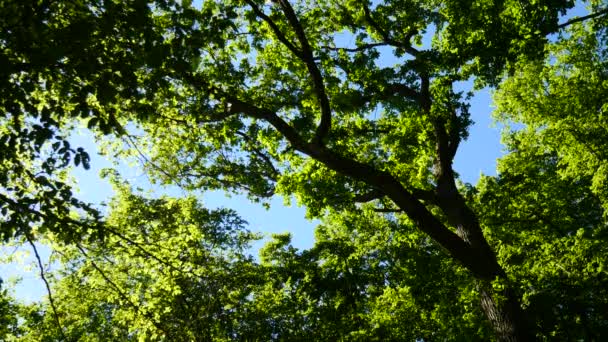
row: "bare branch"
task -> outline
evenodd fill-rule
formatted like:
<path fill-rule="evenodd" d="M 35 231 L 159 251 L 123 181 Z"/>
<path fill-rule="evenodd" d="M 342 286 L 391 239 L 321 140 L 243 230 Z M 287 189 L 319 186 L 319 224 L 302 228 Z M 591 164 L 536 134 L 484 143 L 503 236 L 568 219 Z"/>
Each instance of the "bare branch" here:
<path fill-rule="evenodd" d="M 385 91 L 384 89 L 383 95 L 393 96 L 397 95 L 414 100 L 420 103 L 422 100 L 422 94 L 411 88 L 403 84 L 399 83 L 394 83 L 386 86 Z M 424 87 L 422 91 L 424 93 Z"/>
<path fill-rule="evenodd" d="M 35 245 L 29 233 L 24 233 L 26 239 L 32 248 L 34 252 L 38 265 L 40 277 L 43 281 L 46 287 L 50 305 L 53 312 L 53 315 L 56 321 L 58 330 L 64 341 L 68 341 L 63 329 L 55 303 L 49 283 L 45 275 L 44 267 L 41 258 Z"/>
<path fill-rule="evenodd" d="M 420 200 L 433 204 L 437 204 L 439 199 L 438 198 L 437 194 L 433 191 L 429 190 L 413 189 L 412 192 L 413 196 Z"/>
<path fill-rule="evenodd" d="M 390 208 L 377 208 L 373 209 L 374 212 L 383 213 L 400 213 L 404 212 L 404 210 L 395 208 L 396 209 Z"/>
<path fill-rule="evenodd" d="M 567 21 L 557 26 L 558 29 L 562 29 L 575 23 L 584 21 L 590 19 L 597 18 L 605 15 L 608 14 L 608 7 L 603 9 L 585 16 L 574 18 Z"/>

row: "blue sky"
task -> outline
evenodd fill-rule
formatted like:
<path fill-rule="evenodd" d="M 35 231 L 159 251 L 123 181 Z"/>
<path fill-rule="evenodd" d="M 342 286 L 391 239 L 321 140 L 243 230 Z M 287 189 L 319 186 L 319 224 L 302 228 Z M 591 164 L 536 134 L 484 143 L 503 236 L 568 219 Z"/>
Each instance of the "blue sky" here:
<path fill-rule="evenodd" d="M 235 209 L 249 224 L 249 230 L 267 233 L 292 232 L 293 244 L 299 248 L 312 247 L 315 223 L 305 219 L 305 209 L 296 206 L 286 207 L 280 197 L 272 199 L 269 211 L 260 205 L 252 203 L 243 196 L 227 196 L 219 191 L 202 194 L 202 202 L 210 208 L 225 207 Z M 470 130 L 469 138 L 461 144 L 455 159 L 454 166 L 463 181 L 475 184 L 481 174 L 495 175 L 496 161 L 502 154 L 502 146 L 500 142 L 500 129 L 494 126 L 491 117 L 491 97 L 488 89 L 477 92 L 471 103 L 470 109 L 474 123 Z M 72 145 L 85 147 L 91 156 L 91 168 L 88 172 L 78 168 L 73 173 L 79 188 L 80 197 L 94 203 L 106 201 L 111 197 L 112 191 L 109 184 L 98 177 L 99 171 L 106 167 L 112 167 L 111 163 L 96 154 L 96 148 L 89 134 L 74 134 Z M 34 268 L 28 272 L 24 264 L 14 263 L 0 266 L 0 274 L 5 280 L 16 275 L 22 277 L 22 282 L 15 290 L 18 298 L 29 301 L 41 298 L 46 292 L 44 285 L 38 277 L 38 270 Z M 139 168 L 121 165 L 119 169 L 125 178 L 135 187 L 140 187 L 158 194 L 167 193 L 174 196 L 183 194 L 176 188 L 165 189 L 151 185 L 147 177 Z M 580 6 L 569 15 L 584 15 L 584 9 Z M 48 258 L 48 249 L 41 248 L 44 259 Z M 257 243 L 253 249 L 261 247 L 262 243 Z M 463 84 L 463 90 L 468 91 L 467 84 Z M 391 63 L 388 57 L 385 63 Z M 13 250 L 4 248 L 4 252 Z M 20 250 L 28 250 L 25 246 Z M 32 262 L 30 257 L 26 263 Z"/>
<path fill-rule="evenodd" d="M 269 210 L 248 200 L 245 196 L 227 195 L 221 192 L 209 192 L 202 194 L 202 201 L 208 208 L 227 207 L 236 210 L 249 224 L 250 230 L 269 234 L 274 233 L 291 232 L 294 246 L 301 249 L 311 247 L 314 242 L 314 229 L 316 222 L 305 219 L 305 208 L 294 206 L 285 206 L 282 197 L 273 198 Z M 491 117 L 491 100 L 488 90 L 480 91 L 472 100 L 471 105 L 472 118 L 476 123 L 471 127 L 469 139 L 462 143 L 456 156 L 454 164 L 456 171 L 460 174 L 463 181 L 475 184 L 481 173 L 494 176 L 496 160 L 501 154 L 500 133 L 498 128 L 493 127 Z M 101 169 L 113 166 L 110 162 L 96 153 L 97 148 L 90 134 L 83 132 L 75 132 L 72 137 L 72 145 L 84 147 L 91 156 L 91 169 L 87 171 L 77 167 L 73 172 L 78 188 L 79 197 L 93 203 L 107 202 L 113 193 L 110 184 L 98 176 Z M 15 289 L 16 296 L 22 300 L 35 301 L 47 294 L 44 284 L 39 278 L 38 268 L 30 266 L 34 260 L 31 256 L 22 263 L 14 263 L 7 265 L 0 265 L 0 274 L 6 279 L 12 276 L 19 276 L 23 279 Z M 130 182 L 133 187 L 140 187 L 157 195 L 166 194 L 179 197 L 183 192 L 176 188 L 162 188 L 151 184 L 146 174 L 139 167 L 120 164 L 119 169 L 123 177 Z M 40 247 L 39 251 L 44 260 L 48 260 L 49 252 L 48 248 Z M 253 246 L 253 253 L 263 245 L 262 241 Z M 29 245 L 19 248 L 20 251 L 30 251 Z M 13 248 L 4 250 L 13 253 Z"/>

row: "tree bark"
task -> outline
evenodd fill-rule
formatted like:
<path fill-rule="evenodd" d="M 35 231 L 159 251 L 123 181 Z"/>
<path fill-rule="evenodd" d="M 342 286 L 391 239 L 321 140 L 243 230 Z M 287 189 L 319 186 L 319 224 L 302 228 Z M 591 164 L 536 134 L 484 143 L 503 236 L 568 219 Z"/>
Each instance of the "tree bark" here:
<path fill-rule="evenodd" d="M 530 341 L 534 339 L 518 299 L 511 286 L 499 294 L 495 293 L 490 282 L 498 277 L 504 284 L 508 284 L 506 274 L 497 262 L 496 255 L 483 235 L 477 216 L 468 206 L 456 187 L 451 163 L 455 154 L 459 137 L 446 134 L 442 129 L 443 125 L 437 125 L 438 144 L 437 149 L 438 161 L 436 178 L 437 182 L 433 204 L 439 206 L 446 216 L 450 226 L 456 228 L 456 232 L 446 226 L 441 218 L 437 217 L 409 190 L 397 179 L 387 171 L 380 170 L 373 166 L 344 156 L 337 152 L 328 148 L 320 141 L 307 142 L 296 130 L 273 111 L 255 106 L 226 95 L 226 99 L 231 106 L 231 114 L 240 113 L 266 121 L 285 137 L 295 149 L 315 159 L 334 171 L 365 183 L 394 202 L 396 206 L 409 216 L 421 230 L 427 234 L 456 260 L 466 267 L 480 283 L 481 307 L 493 328 L 499 341 Z M 423 103 L 422 107 L 429 113 L 429 103 Z M 430 101 L 427 90 L 422 97 Z M 422 84 L 428 89 L 428 79 Z M 506 300 L 497 300 L 501 296 Z"/>
<path fill-rule="evenodd" d="M 527 319 L 520 302 L 519 297 L 512 284 L 507 278 L 506 274 L 497 261 L 496 254 L 486 240 L 476 215 L 466 204 L 464 198 L 456 191 L 451 199 L 444 198 L 442 206 L 451 224 L 457 227 L 457 233 L 470 247 L 474 254 L 479 255 L 479 259 L 486 260 L 482 264 L 489 267 L 481 277 L 476 273 L 477 285 L 479 291 L 481 308 L 492 327 L 496 336 L 497 342 L 534 341 L 535 339 L 531 324 Z M 500 291 L 493 288 L 492 283 L 495 279 L 503 286 Z M 464 265 L 471 269 L 475 266 Z"/>
<path fill-rule="evenodd" d="M 533 332 L 520 303 L 519 297 L 496 258 L 496 253 L 489 244 L 483 233 L 477 216 L 467 204 L 465 198 L 461 195 L 456 186 L 452 169 L 450 164 L 439 168 L 443 172 L 437 176 L 439 180 L 437 190 L 438 204 L 446 216 L 449 224 L 456 228 L 457 235 L 468 245 L 470 253 L 478 257 L 474 260 L 472 265 L 463 265 L 472 271 L 481 265 L 487 268 L 482 272 L 474 272 L 480 296 L 480 304 L 483 312 L 494 330 L 498 341 L 531 341 L 535 340 Z M 495 279 L 503 286 L 500 291 L 495 290 L 491 284 Z"/>
<path fill-rule="evenodd" d="M 488 319 L 496 335 L 497 341 L 504 342 L 534 341 L 535 337 L 531 328 L 526 320 L 526 316 L 521 307 L 518 297 L 510 286 L 499 293 L 493 290 L 491 284 L 486 281 L 479 281 L 478 286 L 480 294 L 480 301 L 481 307 L 485 315 Z"/>

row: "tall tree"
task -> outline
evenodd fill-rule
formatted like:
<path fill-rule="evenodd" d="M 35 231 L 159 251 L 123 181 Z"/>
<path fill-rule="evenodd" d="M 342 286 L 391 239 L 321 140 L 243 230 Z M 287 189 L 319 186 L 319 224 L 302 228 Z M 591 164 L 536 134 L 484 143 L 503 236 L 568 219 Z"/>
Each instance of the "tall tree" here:
<path fill-rule="evenodd" d="M 57 233 L 67 242 L 92 233 L 103 233 L 100 214 L 75 198 L 62 180 L 62 169 L 71 162 L 88 166 L 88 157 L 82 149 L 72 149 L 63 136 L 74 118 L 86 119 L 88 128 L 121 138 L 136 153 L 146 155 L 149 173 L 160 182 L 175 183 L 189 189 L 220 189 L 246 192 L 252 199 L 261 200 L 276 193 L 295 197 L 314 216 L 322 216 L 326 210 L 351 210 L 368 201 L 380 214 L 392 210 L 410 223 L 393 226 L 399 232 L 416 228 L 428 236 L 441 251 L 470 272 L 476 280 L 482 308 L 499 341 L 531 340 L 537 324 L 522 309 L 515 279 L 507 273 L 484 234 L 479 214 L 458 184 L 452 162 L 470 123 L 466 96 L 454 89 L 456 82 L 474 78 L 478 85 L 495 85 L 506 72 L 513 72 L 523 63 L 544 58 L 547 36 L 571 25 L 557 21 L 575 2 L 558 0 L 522 4 L 518 1 L 286 1 L 204 1 L 194 7 L 190 1 L 78 1 L 68 2 L 2 3 L 2 59 L 8 67 L 0 74 L 3 148 L 2 230 L 5 237 L 31 234 L 32 227 Z M 592 20 L 607 12 L 601 10 L 585 19 Z M 77 209 L 82 219 L 73 218 L 69 209 Z M 422 39 L 432 34 L 432 44 Z"/>

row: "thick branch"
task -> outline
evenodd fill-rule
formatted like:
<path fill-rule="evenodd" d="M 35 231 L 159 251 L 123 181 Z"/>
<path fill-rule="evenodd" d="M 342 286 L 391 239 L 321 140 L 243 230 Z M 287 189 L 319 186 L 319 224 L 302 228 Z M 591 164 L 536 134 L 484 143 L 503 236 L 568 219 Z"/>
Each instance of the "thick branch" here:
<path fill-rule="evenodd" d="M 294 55 L 304 62 L 312 78 L 315 92 L 320 105 L 321 115 L 321 119 L 315 134 L 315 141 L 321 143 L 328 134 L 331 127 L 331 107 L 326 92 L 321 72 L 317 66 L 309 43 L 303 28 L 291 4 L 286 0 L 279 0 L 278 2 L 286 17 L 289 23 L 294 30 L 302 49 L 298 49 L 295 45 L 291 43 L 272 20 L 258 8 L 252 0 L 245 0 L 251 7 L 255 14 L 263 20 L 269 25 L 279 41 L 285 45 Z"/>
<path fill-rule="evenodd" d="M 454 182 L 454 172 L 452 167 L 452 163 L 456 153 L 460 138 L 458 134 L 458 130 L 454 127 L 449 127 L 449 120 L 454 121 L 451 126 L 454 126 L 457 119 L 455 110 L 450 104 L 450 99 L 447 99 L 447 110 L 449 111 L 450 119 L 439 117 L 434 120 L 433 125 L 436 138 L 436 148 L 437 162 L 435 166 L 438 192 L 443 195 L 450 193 L 457 192 L 456 186 Z M 428 113 L 430 111 L 431 103 L 429 87 L 429 80 L 427 76 L 423 74 L 422 79 L 423 106 Z M 450 82 L 447 86 L 452 87 Z"/>
<path fill-rule="evenodd" d="M 385 208 L 377 208 L 372 210 L 375 212 L 382 213 L 398 213 L 405 212 L 401 209 Z"/>
<path fill-rule="evenodd" d="M 440 245 L 447 250 L 450 255 L 463 264 L 479 278 L 491 279 L 499 273 L 495 260 L 486 257 L 484 251 L 470 248 L 470 245 L 449 229 L 440 221 L 409 191 L 389 173 L 375 169 L 371 166 L 341 156 L 325 149 L 312 146 L 310 156 L 324 163 L 327 167 L 352 178 L 366 183 L 371 186 L 380 190 L 388 197 L 415 222 L 418 227 Z"/>
<path fill-rule="evenodd" d="M 421 200 L 431 204 L 437 204 L 439 200 L 438 196 L 437 195 L 434 191 L 429 190 L 413 189 L 412 192 L 413 196 L 419 200 Z"/>
<path fill-rule="evenodd" d="M 442 206 L 443 211 L 450 209 L 450 204 L 456 204 L 455 210 L 464 214 L 467 225 L 474 230 L 475 240 L 480 242 L 483 248 L 473 248 L 469 241 L 465 242 L 460 236 L 453 232 L 434 216 L 416 196 L 403 187 L 401 183 L 388 173 L 377 169 L 371 166 L 342 156 L 326 148 L 315 141 L 311 143 L 304 140 L 296 130 L 274 112 L 243 101 L 229 94 L 222 93 L 216 88 L 213 93 L 223 99 L 228 106 L 230 114 L 240 114 L 265 121 L 272 125 L 295 149 L 321 162 L 329 168 L 346 176 L 362 182 L 383 193 L 388 197 L 414 221 L 419 228 L 445 249 L 457 260 L 462 263 L 479 278 L 486 278 L 491 279 L 502 271 L 497 264 L 495 258 L 488 258 L 489 247 L 483 238 L 480 228 L 475 216 L 466 205 L 457 191 L 451 193 L 447 200 L 439 204 L 448 204 L 448 207 Z M 393 87 L 410 96 L 420 96 L 415 91 L 403 86 L 396 85 Z M 428 78 L 422 78 L 422 94 L 428 94 Z M 455 189 L 454 177 L 445 177 L 450 180 L 449 189 Z M 458 218 L 458 222 L 462 221 L 460 215 L 447 215 Z M 193 85 L 201 83 L 193 79 Z M 451 170 L 451 164 L 445 170 Z M 418 100 L 424 102 L 424 98 Z"/>
<path fill-rule="evenodd" d="M 315 142 L 322 143 L 323 139 L 327 136 L 331 127 L 331 108 L 327 95 L 322 75 L 314 59 L 311 47 L 301 24 L 296 14 L 288 0 L 278 0 L 289 23 L 295 31 L 298 39 L 301 45 L 302 51 L 301 58 L 306 65 L 309 72 L 313 80 L 315 92 L 319 102 L 321 111 L 321 119 L 316 131 L 315 138 Z"/>
<path fill-rule="evenodd" d="M 383 95 L 393 96 L 397 95 L 414 100 L 418 102 L 422 101 L 421 98 L 422 95 L 412 88 L 400 83 L 394 83 L 392 84 L 388 84 L 383 93 Z"/>
<path fill-rule="evenodd" d="M 281 31 L 271 18 L 266 15 L 263 11 L 258 8 L 252 0 L 244 0 L 252 9 L 256 15 L 269 25 L 271 29 L 274 33 L 278 40 L 282 43 L 293 53 L 300 58 L 302 58 L 302 52 L 296 46 L 291 43 Z"/>
<path fill-rule="evenodd" d="M 256 106 L 240 100 L 231 96 L 226 95 L 225 98 L 231 105 L 231 112 L 236 113 L 241 113 L 248 116 L 266 121 L 278 130 L 291 144 L 297 150 L 306 153 L 308 144 L 302 138 L 297 131 L 275 113 L 269 110 L 262 108 Z"/>
<path fill-rule="evenodd" d="M 420 76 L 421 84 L 420 94 L 419 98 L 419 102 L 422 108 L 426 113 L 430 113 L 432 102 L 430 91 L 430 77 L 426 72 L 422 72 Z"/>
<path fill-rule="evenodd" d="M 608 14 L 608 8 L 604 8 L 604 9 L 598 11 L 582 17 L 574 18 L 563 23 L 558 25 L 557 28 L 560 29 L 564 28 L 578 22 L 581 22 L 586 20 L 595 18 L 603 16 L 607 14 Z"/>
<path fill-rule="evenodd" d="M 366 21 L 373 29 L 379 33 L 382 38 L 384 42 L 392 46 L 404 49 L 408 53 L 413 56 L 419 56 L 419 51 L 411 46 L 409 41 L 417 32 L 417 30 L 413 29 L 406 35 L 405 42 L 400 42 L 392 38 L 389 33 L 382 28 L 372 17 L 371 12 L 368 6 L 364 6 L 363 8 Z"/>
<path fill-rule="evenodd" d="M 434 204 L 438 203 L 438 199 L 437 195 L 434 191 L 428 190 L 414 189 L 411 190 L 412 194 L 416 199 L 424 201 L 429 203 Z M 356 194 L 354 197 L 354 201 L 359 203 L 363 203 L 368 202 L 385 197 L 385 194 L 381 191 L 376 189 L 374 190 L 360 194 Z"/>
<path fill-rule="evenodd" d="M 456 259 L 462 263 L 478 277 L 490 279 L 497 275 L 496 262 L 485 258 L 485 254 L 477 254 L 475 249 L 471 249 L 469 244 L 464 241 L 455 233 L 450 230 L 440 221 L 409 191 L 397 180 L 387 172 L 378 170 L 371 166 L 342 156 L 318 144 L 304 142 L 295 129 L 273 112 L 244 102 L 237 99 L 228 99 L 232 104 L 232 110 L 240 112 L 251 117 L 266 120 L 290 142 L 295 149 L 313 158 L 333 170 L 369 185 L 386 195 L 415 222 L 419 228 L 444 248 Z"/>
<path fill-rule="evenodd" d="M 355 48 L 336 47 L 326 46 L 322 46 L 320 47 L 327 50 L 336 51 L 357 52 L 363 51 L 369 49 L 376 47 L 382 46 L 393 45 L 387 42 L 380 42 L 378 43 L 369 43 L 360 45 Z"/>
<path fill-rule="evenodd" d="M 361 194 L 356 194 L 354 197 L 354 201 L 359 203 L 363 203 L 372 201 L 378 199 L 379 199 L 385 196 L 383 192 L 375 189 L 369 192 Z"/>
<path fill-rule="evenodd" d="M 350 100 L 350 105 L 357 107 L 362 107 L 370 103 L 377 101 L 379 102 L 386 101 L 397 96 L 402 98 L 408 99 L 416 103 L 420 103 L 420 94 L 416 90 L 405 85 L 400 83 L 390 83 L 385 85 L 382 91 L 374 91 L 373 95 L 369 94 L 359 94 L 359 96 L 353 96 Z"/>

